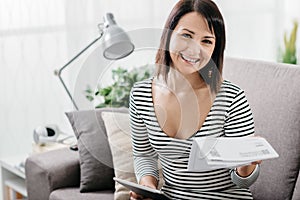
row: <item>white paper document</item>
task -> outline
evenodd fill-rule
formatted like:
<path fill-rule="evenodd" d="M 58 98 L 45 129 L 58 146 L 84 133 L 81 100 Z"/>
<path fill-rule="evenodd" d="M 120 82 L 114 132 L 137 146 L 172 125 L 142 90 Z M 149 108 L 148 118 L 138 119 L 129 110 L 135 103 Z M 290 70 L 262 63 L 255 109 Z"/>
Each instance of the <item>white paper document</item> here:
<path fill-rule="evenodd" d="M 269 159 L 279 157 L 277 153 L 269 143 L 264 138 L 258 137 L 252 137 L 230 138 L 223 137 L 219 138 L 213 138 L 209 137 L 207 138 L 198 138 L 194 140 L 192 146 L 188 164 L 188 171 L 205 171 L 222 168 L 235 168 L 235 167 L 249 164 L 254 161 Z"/>

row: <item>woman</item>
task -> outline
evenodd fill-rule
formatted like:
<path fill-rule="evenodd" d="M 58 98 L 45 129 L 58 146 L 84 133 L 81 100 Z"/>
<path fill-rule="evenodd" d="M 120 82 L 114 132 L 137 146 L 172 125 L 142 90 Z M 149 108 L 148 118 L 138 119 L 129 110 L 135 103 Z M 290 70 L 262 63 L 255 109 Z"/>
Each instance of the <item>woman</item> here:
<path fill-rule="evenodd" d="M 254 135 L 254 124 L 251 111 L 243 90 L 231 82 L 222 79 L 223 56 L 225 45 L 225 31 L 223 18 L 216 5 L 211 0 L 181 0 L 175 5 L 168 18 L 161 39 L 160 48 L 157 53 L 156 60 L 158 67 L 155 77 L 135 84 L 131 91 L 130 104 L 130 110 L 131 126 L 136 176 L 139 184 L 153 188 L 157 188 L 159 179 L 157 161 L 161 163 L 164 181 L 162 189 L 171 199 L 253 199 L 248 187 L 258 178 L 260 161 L 254 162 L 250 165 L 238 167 L 234 170 L 226 169 L 220 169 L 203 172 L 191 172 L 186 170 L 191 146 L 193 139 L 201 137 L 241 137 Z M 131 199 L 142 199 L 141 195 L 131 192 Z"/>

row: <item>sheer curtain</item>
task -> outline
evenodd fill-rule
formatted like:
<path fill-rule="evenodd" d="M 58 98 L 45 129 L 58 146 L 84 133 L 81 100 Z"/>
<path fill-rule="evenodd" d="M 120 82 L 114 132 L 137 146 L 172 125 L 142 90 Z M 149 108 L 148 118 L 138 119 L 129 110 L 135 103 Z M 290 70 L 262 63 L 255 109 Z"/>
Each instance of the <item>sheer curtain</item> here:
<path fill-rule="evenodd" d="M 63 62 L 67 57 L 66 25 L 65 7 L 67 2 L 59 0 L 44 0 L 40 1 L 32 0 L 1 0 L 0 5 L 0 64 L 1 68 L 0 79 L 0 90 L 1 94 L 0 103 L 1 108 L 0 117 L 0 132 L 1 136 L 0 149 L 0 157 L 8 156 L 23 153 L 29 153 L 32 140 L 32 133 L 34 128 L 39 125 L 58 123 L 64 121 L 62 111 L 67 104 L 63 91 L 60 89 L 57 79 L 54 75 L 53 70 Z"/>
<path fill-rule="evenodd" d="M 225 19 L 226 26 L 227 40 L 226 55 L 231 56 L 241 57 L 254 59 L 258 59 L 276 62 L 278 58 L 279 48 L 283 46 L 283 37 L 285 31 L 290 32 L 293 25 L 293 20 L 297 20 L 300 24 L 300 1 L 296 0 L 256 0 L 248 1 L 228 0 L 224 1 L 220 0 L 214 0 L 219 6 Z M 298 39 L 297 43 L 298 51 L 298 58 L 300 58 L 300 31 L 298 31 Z"/>
<path fill-rule="evenodd" d="M 97 24 L 101 22 L 105 12 L 113 12 L 117 22 L 126 30 L 130 30 L 145 27 L 162 27 L 166 17 L 176 0 L 131 0 L 127 1 L 111 0 L 91 0 L 87 1 L 81 0 L 0 0 L 0 90 L 1 94 L 0 103 L 1 110 L 0 115 L 0 158 L 20 154 L 27 154 L 31 152 L 32 134 L 35 127 L 47 124 L 57 124 L 62 131 L 72 134 L 71 128 L 64 114 L 65 111 L 73 110 L 72 104 L 58 79 L 54 74 L 54 70 L 59 68 L 94 39 L 98 36 Z M 83 55 L 70 69 L 64 72 L 63 77 L 71 91 L 81 64 L 87 55 Z"/>

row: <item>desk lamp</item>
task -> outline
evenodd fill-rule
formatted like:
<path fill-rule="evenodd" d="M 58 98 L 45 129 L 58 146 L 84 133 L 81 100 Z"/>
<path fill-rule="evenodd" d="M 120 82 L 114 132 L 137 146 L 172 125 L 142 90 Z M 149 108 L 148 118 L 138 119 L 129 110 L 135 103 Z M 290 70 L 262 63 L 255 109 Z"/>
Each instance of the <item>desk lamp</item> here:
<path fill-rule="evenodd" d="M 99 24 L 98 26 L 100 34 L 99 37 L 94 40 L 89 44 L 69 61 L 58 70 L 55 71 L 55 75 L 57 75 L 77 111 L 78 107 L 73 98 L 71 94 L 61 76 L 62 71 L 67 67 L 83 53 L 88 49 L 101 38 L 103 37 L 103 40 L 101 44 L 101 48 L 103 49 L 103 55 L 106 59 L 111 60 L 117 60 L 125 57 L 132 53 L 134 49 L 134 46 L 131 41 L 128 35 L 124 31 L 124 30 L 117 25 L 112 13 L 107 13 L 104 18 L 104 23 Z"/>

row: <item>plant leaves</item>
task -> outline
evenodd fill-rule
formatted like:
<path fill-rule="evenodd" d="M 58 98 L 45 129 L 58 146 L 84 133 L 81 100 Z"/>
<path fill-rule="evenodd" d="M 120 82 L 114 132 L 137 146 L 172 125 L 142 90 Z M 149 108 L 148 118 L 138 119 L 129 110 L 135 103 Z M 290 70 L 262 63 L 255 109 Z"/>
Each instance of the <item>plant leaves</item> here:
<path fill-rule="evenodd" d="M 112 84 L 108 86 L 103 88 L 99 88 L 98 91 L 95 92 L 95 96 L 98 96 L 103 97 L 104 101 L 96 106 L 96 108 L 111 107 L 129 107 L 129 97 L 131 89 L 136 82 L 141 81 L 150 77 L 151 73 L 150 68 L 149 70 L 149 65 L 146 65 L 141 67 L 132 69 L 133 70 L 129 71 L 127 69 L 120 67 L 117 68 L 112 70 L 112 76 L 113 82 Z M 91 97 L 93 97 L 90 95 L 86 95 L 86 96 L 89 100 L 93 101 Z M 84 92 L 89 93 L 93 91 L 87 89 L 87 90 Z"/>
<path fill-rule="evenodd" d="M 294 23 L 294 25 L 289 37 L 288 39 L 286 31 L 284 35 L 284 40 L 285 50 L 282 55 L 282 62 L 285 63 L 293 64 L 297 64 L 296 49 L 296 44 L 297 34 L 298 24 L 295 20 Z"/>

